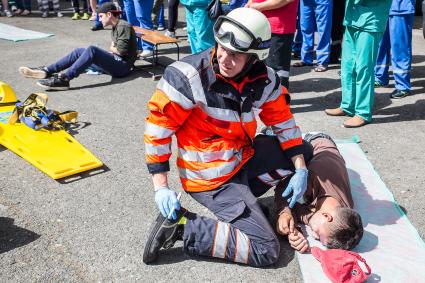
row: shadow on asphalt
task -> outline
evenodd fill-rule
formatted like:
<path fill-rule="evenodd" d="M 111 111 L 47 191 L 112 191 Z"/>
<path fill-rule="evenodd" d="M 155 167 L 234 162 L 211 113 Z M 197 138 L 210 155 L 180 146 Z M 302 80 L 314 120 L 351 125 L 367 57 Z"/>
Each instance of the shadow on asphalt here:
<path fill-rule="evenodd" d="M 296 93 L 314 92 L 318 93 L 331 91 L 340 88 L 340 78 L 333 78 L 318 77 L 314 78 L 310 78 L 302 80 L 296 81 L 290 81 L 290 93 L 295 94 L 291 96 L 296 99 Z"/>
<path fill-rule="evenodd" d="M 105 164 L 100 167 L 92 169 L 88 171 L 83 172 L 66 177 L 60 179 L 56 179 L 57 182 L 61 184 L 68 184 L 72 183 L 97 175 L 105 173 L 110 171 L 110 168 L 106 165 Z"/>
<path fill-rule="evenodd" d="M 76 123 L 72 123 L 66 124 L 65 129 L 70 135 L 74 136 L 79 134 L 79 131 L 91 125 L 93 123 L 89 122 L 80 122 L 80 121 Z"/>
<path fill-rule="evenodd" d="M 87 85 L 80 86 L 76 87 L 72 87 L 68 90 L 73 90 L 88 89 L 98 87 L 106 86 L 116 84 L 124 84 L 128 82 L 136 79 L 140 77 L 147 78 L 151 76 L 143 73 L 143 75 L 135 69 L 128 76 L 120 78 L 117 78 L 111 77 L 111 80 L 108 82 L 104 82 Z"/>
<path fill-rule="evenodd" d="M 41 236 L 31 231 L 17 226 L 13 224 L 15 219 L 4 217 L 0 217 L 0 254 L 7 252 L 14 249 L 28 244 L 38 239 Z"/>

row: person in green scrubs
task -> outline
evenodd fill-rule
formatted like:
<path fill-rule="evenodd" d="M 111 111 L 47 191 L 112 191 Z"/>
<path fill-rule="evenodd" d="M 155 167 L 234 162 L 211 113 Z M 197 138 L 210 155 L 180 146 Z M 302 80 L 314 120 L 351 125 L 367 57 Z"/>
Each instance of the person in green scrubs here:
<path fill-rule="evenodd" d="M 389 14 L 389 10 L 392 2 L 391 0 L 347 0 L 345 9 L 344 26 L 346 27 L 344 37 L 342 53 L 341 68 L 342 100 L 339 108 L 327 109 L 324 111 L 331 116 L 352 116 L 342 124 L 344 127 L 351 128 L 360 127 L 372 121 L 372 111 L 374 99 L 374 68 L 376 61 L 378 50 L 378 46 L 385 30 Z"/>

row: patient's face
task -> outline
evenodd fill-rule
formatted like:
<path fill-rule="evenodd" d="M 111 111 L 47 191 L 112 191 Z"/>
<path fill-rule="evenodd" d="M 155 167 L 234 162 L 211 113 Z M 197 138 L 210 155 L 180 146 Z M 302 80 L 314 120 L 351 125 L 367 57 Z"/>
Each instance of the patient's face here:
<path fill-rule="evenodd" d="M 320 241 L 323 245 L 327 245 L 330 233 L 329 221 L 326 221 L 326 218 L 320 215 L 315 214 L 312 218 L 315 216 L 315 221 L 311 221 L 310 220 L 309 225 L 312 231 L 312 235 L 315 239 Z"/>

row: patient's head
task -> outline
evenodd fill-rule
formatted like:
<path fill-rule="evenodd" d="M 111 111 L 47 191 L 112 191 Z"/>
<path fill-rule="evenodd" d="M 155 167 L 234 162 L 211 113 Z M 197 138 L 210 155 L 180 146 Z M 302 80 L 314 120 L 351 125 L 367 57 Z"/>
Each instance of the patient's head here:
<path fill-rule="evenodd" d="M 344 207 L 337 207 L 336 210 L 336 214 L 333 221 L 329 224 L 330 232 L 327 244 L 327 247 L 330 248 L 349 250 L 353 249 L 360 241 L 363 235 L 363 227 L 362 223 L 361 218 L 358 212 L 350 208 Z"/>
<path fill-rule="evenodd" d="M 354 248 L 360 241 L 363 235 L 363 227 L 360 215 L 353 209 L 345 207 L 336 207 L 331 211 L 326 212 L 319 210 L 310 218 L 309 225 L 313 232 L 313 236 L 329 248 L 349 250 Z"/>

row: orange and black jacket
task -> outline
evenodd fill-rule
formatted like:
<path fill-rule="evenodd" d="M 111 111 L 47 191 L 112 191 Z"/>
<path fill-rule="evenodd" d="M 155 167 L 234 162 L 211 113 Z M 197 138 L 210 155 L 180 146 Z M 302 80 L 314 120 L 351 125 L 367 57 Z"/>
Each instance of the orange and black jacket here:
<path fill-rule="evenodd" d="M 148 169 L 151 174 L 169 171 L 169 160 L 171 153 L 172 135 L 176 136 L 178 149 L 177 164 L 182 185 L 186 192 L 197 192 L 215 189 L 231 178 L 254 154 L 252 141 L 256 133 L 257 123 L 255 117 L 255 111 L 264 124 L 272 127 L 280 142 L 281 147 L 289 158 L 302 153 L 301 131 L 296 124 L 290 109 L 290 98 L 286 89 L 280 86 L 280 80 L 272 69 L 267 67 L 263 62 L 257 61 L 242 79 L 237 82 L 226 79 L 219 74 L 214 49 L 210 49 L 201 53 L 190 56 L 167 67 L 154 94 L 148 103 L 149 114 L 146 120 L 144 137 L 146 157 Z"/>

